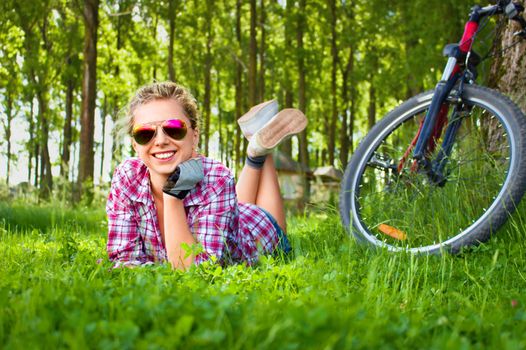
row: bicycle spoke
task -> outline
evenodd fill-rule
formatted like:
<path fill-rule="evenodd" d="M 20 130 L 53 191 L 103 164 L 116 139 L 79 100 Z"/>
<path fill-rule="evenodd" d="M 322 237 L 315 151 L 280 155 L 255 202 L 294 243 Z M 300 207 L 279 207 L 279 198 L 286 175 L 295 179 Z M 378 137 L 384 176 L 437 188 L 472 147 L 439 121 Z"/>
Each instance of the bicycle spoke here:
<path fill-rule="evenodd" d="M 356 200 L 363 216 L 363 221 L 374 236 L 381 241 L 396 245 L 434 244 L 448 239 L 472 223 L 466 219 L 481 215 L 497 193 L 506 174 L 506 165 L 509 161 L 509 148 L 490 150 L 488 143 L 492 114 L 477 107 L 473 107 L 470 114 L 462 117 L 461 123 L 450 157 L 444 160 L 446 164 L 444 171 L 445 187 L 438 186 L 430 179 L 426 171 L 413 172 L 410 168 L 413 161 L 410 156 L 406 161 L 401 174 L 397 174 L 392 168 L 403 157 L 425 111 L 417 113 L 382 141 L 367 163 Z M 401 240 L 378 229 L 379 225 L 403 233 L 407 240 Z M 439 138 L 433 154 L 439 154 L 443 142 Z M 471 191 L 477 187 L 481 194 Z M 447 213 L 456 213 L 453 217 Z M 493 193 L 490 197 L 485 193 Z"/>

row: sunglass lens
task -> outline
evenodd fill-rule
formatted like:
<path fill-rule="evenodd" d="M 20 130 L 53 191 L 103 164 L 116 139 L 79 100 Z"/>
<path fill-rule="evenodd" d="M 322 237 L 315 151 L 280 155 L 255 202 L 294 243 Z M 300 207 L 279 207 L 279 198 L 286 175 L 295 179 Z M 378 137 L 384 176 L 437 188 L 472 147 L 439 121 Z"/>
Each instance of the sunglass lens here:
<path fill-rule="evenodd" d="M 155 134 L 155 128 L 150 128 L 146 127 L 142 126 L 144 127 L 140 127 L 133 130 L 133 137 L 136 142 L 141 145 L 144 145 L 151 141 Z"/>
<path fill-rule="evenodd" d="M 163 123 L 163 129 L 166 134 L 170 137 L 176 140 L 180 140 L 184 138 L 186 136 L 187 130 L 186 125 L 183 120 L 174 119 L 172 120 L 168 120 Z"/>

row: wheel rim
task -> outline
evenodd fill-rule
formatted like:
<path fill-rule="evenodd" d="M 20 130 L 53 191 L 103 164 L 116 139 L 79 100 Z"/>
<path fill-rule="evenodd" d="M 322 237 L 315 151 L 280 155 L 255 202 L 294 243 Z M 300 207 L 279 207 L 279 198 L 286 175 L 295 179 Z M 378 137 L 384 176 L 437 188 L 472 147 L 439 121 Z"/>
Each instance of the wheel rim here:
<path fill-rule="evenodd" d="M 469 103 L 473 108 L 471 115 L 463 120 L 449 163 L 447 181 L 444 187 L 432 186 L 424 173 L 408 171 L 410 159 L 399 177 L 393 171 L 385 169 L 385 164 L 397 164 L 418 129 L 419 121 L 425 114 L 432 95 L 427 95 L 420 100 L 415 107 L 404 113 L 386 127 L 369 145 L 362 160 L 356 169 L 359 173 L 353 180 L 350 197 L 351 219 L 354 225 L 370 243 L 392 250 L 409 250 L 417 252 L 431 252 L 465 238 L 487 219 L 493 208 L 503 200 L 512 166 L 511 159 L 515 151 L 508 132 L 510 128 L 499 116 L 495 107 L 479 99 L 471 98 Z M 495 140 L 500 141 L 497 148 Z M 384 167 L 377 165 L 383 162 Z"/>

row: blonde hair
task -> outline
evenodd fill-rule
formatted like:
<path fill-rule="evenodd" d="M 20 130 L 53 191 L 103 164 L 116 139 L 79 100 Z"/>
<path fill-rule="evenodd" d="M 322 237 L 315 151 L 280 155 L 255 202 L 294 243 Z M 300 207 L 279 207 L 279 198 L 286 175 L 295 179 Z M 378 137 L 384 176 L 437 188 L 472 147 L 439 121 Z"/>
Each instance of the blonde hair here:
<path fill-rule="evenodd" d="M 187 117 L 190 121 L 192 129 L 198 129 L 200 116 L 198 110 L 196 101 L 192 94 L 183 86 L 173 82 L 168 81 L 166 82 L 156 82 L 140 87 L 128 104 L 127 112 L 124 118 L 124 123 L 128 134 L 131 134 L 134 124 L 134 111 L 140 106 L 156 100 L 163 100 L 172 99 L 180 103 Z"/>

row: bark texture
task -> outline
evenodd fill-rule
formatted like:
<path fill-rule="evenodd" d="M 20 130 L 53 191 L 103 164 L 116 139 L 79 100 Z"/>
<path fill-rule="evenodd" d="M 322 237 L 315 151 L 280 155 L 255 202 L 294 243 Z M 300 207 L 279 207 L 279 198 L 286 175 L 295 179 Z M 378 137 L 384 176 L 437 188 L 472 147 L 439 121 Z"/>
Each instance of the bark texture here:
<path fill-rule="evenodd" d="M 250 0 L 250 33 L 249 56 L 248 79 L 249 106 L 251 107 L 257 104 L 257 86 L 256 82 L 257 72 L 257 11 L 256 0 Z"/>
<path fill-rule="evenodd" d="M 337 37 L 336 30 L 337 19 L 336 4 L 334 0 L 329 0 L 331 28 L 331 54 L 332 58 L 331 81 L 331 118 L 329 128 L 329 142 L 328 147 L 329 163 L 332 167 L 334 165 L 335 157 L 336 133 L 338 113 L 337 96 L 337 83 L 338 57 Z"/>
<path fill-rule="evenodd" d="M 78 179 L 80 188 L 79 194 L 83 193 L 82 182 L 93 180 L 94 166 L 94 116 L 96 104 L 96 71 L 97 49 L 98 11 L 99 4 L 99 0 L 85 0 L 84 5 L 84 19 L 85 29 L 84 52 L 84 73 L 82 87 L 81 131 L 80 140 L 79 175 Z"/>
<path fill-rule="evenodd" d="M 67 179 L 69 178 L 70 149 L 72 141 L 72 117 L 73 111 L 74 93 L 75 83 L 73 79 L 69 79 L 67 83 L 66 95 L 65 114 L 65 119 L 63 129 L 62 157 L 60 169 L 60 174 Z"/>
<path fill-rule="evenodd" d="M 236 67 L 235 90 L 235 119 L 237 120 L 241 117 L 243 109 L 243 83 L 242 79 L 243 71 L 243 63 L 241 60 L 243 50 L 243 46 L 241 32 L 241 11 L 242 1 L 238 0 L 236 3 L 236 25 L 235 27 L 236 39 L 238 46 L 238 51 L 236 59 Z M 241 149 L 242 137 L 240 128 L 236 126 L 235 133 L 235 140 L 234 144 L 236 165 L 241 165 Z"/>
<path fill-rule="evenodd" d="M 526 113 L 526 40 L 522 40 L 512 35 L 521 27 L 516 23 L 503 16 L 499 20 L 498 28 L 493 45 L 493 54 L 496 55 L 492 63 L 488 85 L 509 97 Z M 498 127 L 496 120 L 487 127 L 487 136 L 492 146 L 497 147 L 503 144 L 497 141 L 502 137 L 503 130 Z M 526 6 L 526 1 L 524 0 L 521 3 Z"/>
<path fill-rule="evenodd" d="M 303 38 L 306 25 L 306 20 L 305 16 L 306 4 L 306 0 L 299 0 L 299 9 L 297 33 L 298 63 L 298 87 L 299 93 L 298 97 L 299 109 L 305 113 L 307 113 L 306 108 L 306 72 L 304 56 L 304 47 Z M 302 171 L 308 169 L 309 165 L 308 141 L 307 136 L 307 127 L 305 130 L 298 135 L 299 139 L 299 159 L 302 167 Z M 310 199 L 310 183 L 306 174 L 303 174 L 303 185 L 304 189 L 303 198 L 305 203 Z"/>
<path fill-rule="evenodd" d="M 258 101 L 260 102 L 264 101 L 265 97 L 265 58 L 266 40 L 265 19 L 266 21 L 265 0 L 260 0 L 260 16 L 259 27 L 261 35 L 258 55 L 259 57 L 258 85 Z"/>
<path fill-rule="evenodd" d="M 168 3 L 168 11 L 169 33 L 168 60 L 169 80 L 175 82 L 176 80 L 176 76 L 173 59 L 174 57 L 175 30 L 176 26 L 175 22 L 177 14 L 177 0 L 170 0 Z"/>
<path fill-rule="evenodd" d="M 207 21 L 206 22 L 206 49 L 204 67 L 204 103 L 203 107 L 204 125 L 204 154 L 208 156 L 209 152 L 210 126 L 211 110 L 211 79 L 213 59 L 212 50 L 213 39 L 212 26 L 213 5 L 212 1 L 208 0 L 206 4 Z"/>
<path fill-rule="evenodd" d="M 522 40 L 520 43 L 505 51 L 494 59 L 491 69 L 489 85 L 510 97 L 516 103 L 517 103 L 524 113 L 526 113 L 526 40 Z M 519 38 L 513 36 L 514 32 L 518 31 L 520 27 L 517 23 L 510 21 L 506 18 L 500 18 L 504 23 L 497 32 L 494 43 L 494 53 L 499 52 L 520 40 Z M 519 2 L 526 6 L 526 0 L 523 0 Z"/>

